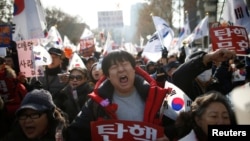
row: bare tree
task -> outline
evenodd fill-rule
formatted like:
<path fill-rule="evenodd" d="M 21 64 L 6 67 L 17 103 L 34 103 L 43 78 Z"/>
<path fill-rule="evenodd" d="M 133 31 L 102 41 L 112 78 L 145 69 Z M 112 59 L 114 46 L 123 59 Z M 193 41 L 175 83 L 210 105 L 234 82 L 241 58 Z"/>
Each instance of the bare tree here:
<path fill-rule="evenodd" d="M 148 0 L 148 4 L 145 4 L 139 13 L 139 17 L 137 25 L 137 30 L 134 36 L 133 41 L 134 42 L 139 42 L 140 35 L 141 36 L 145 38 L 148 35 L 152 35 L 155 31 L 156 30 L 152 20 L 152 15 L 161 17 L 162 18 L 172 27 L 172 5 L 172 0 Z"/>
<path fill-rule="evenodd" d="M 51 26 L 57 25 L 57 29 L 60 34 L 61 34 L 62 38 L 66 35 L 72 43 L 76 45 L 79 41 L 82 33 L 85 28 L 89 28 L 89 26 L 84 23 L 80 22 L 80 18 L 76 16 L 76 17 L 71 16 L 56 8 L 51 8 L 53 9 L 45 9 L 46 14 L 47 28 L 48 29 L 50 29 Z"/>

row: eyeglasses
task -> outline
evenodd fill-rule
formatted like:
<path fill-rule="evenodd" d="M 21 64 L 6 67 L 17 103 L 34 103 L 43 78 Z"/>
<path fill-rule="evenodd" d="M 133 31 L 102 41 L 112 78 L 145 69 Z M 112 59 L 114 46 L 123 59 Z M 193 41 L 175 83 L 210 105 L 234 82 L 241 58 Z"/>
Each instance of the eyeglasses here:
<path fill-rule="evenodd" d="M 78 81 L 80 81 L 84 78 L 80 75 L 70 75 L 69 78 L 69 80 L 73 81 L 75 79 Z"/>
<path fill-rule="evenodd" d="M 42 114 L 45 114 L 43 113 L 33 113 L 31 114 L 20 114 L 22 115 L 18 116 L 18 120 L 26 120 L 28 118 L 32 119 L 36 119 L 40 118 Z"/>

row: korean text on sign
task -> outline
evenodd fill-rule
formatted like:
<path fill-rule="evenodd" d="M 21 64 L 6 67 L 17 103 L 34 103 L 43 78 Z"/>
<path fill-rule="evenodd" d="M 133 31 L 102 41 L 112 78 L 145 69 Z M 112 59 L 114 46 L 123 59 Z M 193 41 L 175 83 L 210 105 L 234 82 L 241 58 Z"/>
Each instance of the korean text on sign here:
<path fill-rule="evenodd" d="M 40 70 L 35 70 L 34 65 L 34 63 L 32 57 L 32 48 L 37 45 L 38 45 L 39 41 L 39 39 L 30 39 L 32 40 L 27 40 L 17 41 L 17 47 L 19 63 L 20 69 L 23 74 L 27 77 L 35 77 L 33 76 L 41 74 Z"/>
<path fill-rule="evenodd" d="M 246 54 L 246 50 L 249 49 L 249 43 L 248 34 L 245 28 L 244 27 L 234 26 L 228 26 L 226 27 L 221 27 L 211 28 L 210 31 L 210 35 L 213 48 L 213 50 L 215 50 L 221 48 L 226 48 L 230 50 L 234 50 L 236 53 L 237 54 L 245 55 Z"/>
<path fill-rule="evenodd" d="M 105 120 L 103 121 L 91 122 L 91 127 L 92 139 L 101 141 L 102 139 L 103 141 L 110 140 L 119 140 L 124 141 L 131 140 L 146 141 L 150 141 L 155 140 L 160 137 L 163 137 L 163 128 L 159 126 L 153 124 L 141 122 L 130 121 L 110 120 Z"/>

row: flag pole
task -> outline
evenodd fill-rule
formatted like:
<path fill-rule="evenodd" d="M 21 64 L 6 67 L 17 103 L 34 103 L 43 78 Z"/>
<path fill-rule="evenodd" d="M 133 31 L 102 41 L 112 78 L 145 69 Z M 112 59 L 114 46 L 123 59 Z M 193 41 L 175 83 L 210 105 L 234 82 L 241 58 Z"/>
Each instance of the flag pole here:
<path fill-rule="evenodd" d="M 207 26 L 208 32 L 207 44 L 207 48 L 209 48 L 209 42 L 210 44 L 209 39 L 210 39 L 209 26 L 209 13 L 207 11 L 206 15 L 208 16 L 208 25 L 207 23 L 208 28 Z"/>
<path fill-rule="evenodd" d="M 140 35 L 140 47 L 142 50 L 143 46 L 144 39 L 141 34 Z"/>
<path fill-rule="evenodd" d="M 222 6 L 220 15 L 219 20 L 221 20 L 222 15 L 225 3 L 225 0 L 223 0 L 223 5 Z"/>
<path fill-rule="evenodd" d="M 188 16 L 188 12 L 186 11 L 185 10 L 184 18 L 184 22 L 183 27 L 185 34 L 184 36 L 186 39 L 185 35 L 187 34 L 186 24 L 189 24 Z M 184 44 L 183 45 L 183 40 L 186 40 L 184 39 L 183 38 L 182 36 L 180 39 L 180 34 L 179 32 L 178 39 L 178 43 L 174 46 L 178 46 L 176 47 L 181 48 Z"/>

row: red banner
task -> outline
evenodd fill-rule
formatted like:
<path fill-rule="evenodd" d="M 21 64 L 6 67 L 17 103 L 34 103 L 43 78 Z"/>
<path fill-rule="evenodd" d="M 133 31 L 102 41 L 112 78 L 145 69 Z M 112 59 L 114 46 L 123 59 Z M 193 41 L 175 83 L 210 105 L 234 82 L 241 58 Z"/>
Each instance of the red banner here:
<path fill-rule="evenodd" d="M 245 28 L 244 27 L 236 26 L 229 26 L 225 27 L 219 27 L 211 28 L 210 31 L 210 36 L 212 44 L 213 50 L 215 50 L 221 48 L 226 48 L 230 50 L 234 50 L 238 55 L 247 55 L 246 50 L 249 49 L 250 45 L 249 44 L 248 34 Z"/>
<path fill-rule="evenodd" d="M 164 131 L 163 127 L 154 124 L 142 122 L 134 121 L 111 120 L 110 120 L 103 120 L 99 121 L 91 122 L 91 128 L 92 140 L 97 141 L 106 141 L 110 140 L 115 141 L 134 141 L 136 140 L 151 141 L 164 136 Z"/>

